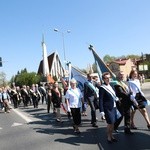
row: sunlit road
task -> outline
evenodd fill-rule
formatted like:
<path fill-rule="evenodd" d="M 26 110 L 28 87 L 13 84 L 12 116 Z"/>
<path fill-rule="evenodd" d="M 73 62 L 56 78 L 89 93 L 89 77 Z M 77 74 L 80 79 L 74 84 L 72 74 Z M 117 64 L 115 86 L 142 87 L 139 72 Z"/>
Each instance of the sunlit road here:
<path fill-rule="evenodd" d="M 38 149 L 47 150 L 49 145 L 49 139 L 47 135 L 39 134 L 29 125 L 27 124 L 25 120 L 22 119 L 22 118 L 12 111 L 8 114 L 2 113 L 0 113 L 0 150 L 36 150 Z"/>
<path fill-rule="evenodd" d="M 97 150 L 101 149 L 110 150 L 150 150 L 150 131 L 147 129 L 145 121 L 139 112 L 137 111 L 135 118 L 135 123 L 139 130 L 133 130 L 134 135 L 125 135 L 123 131 L 123 121 L 119 128 L 120 132 L 119 134 L 114 133 L 119 142 L 112 144 L 108 144 L 106 141 L 106 123 L 100 120 L 100 116 L 97 110 L 98 122 L 99 128 L 95 128 L 91 127 L 90 120 L 90 109 L 88 108 L 88 117 L 82 117 L 82 124 L 80 128 L 81 132 L 81 135 L 76 135 L 73 131 L 71 124 L 67 119 L 66 115 L 62 110 L 62 117 L 64 121 L 63 123 L 56 123 L 54 115 L 51 110 L 50 114 L 47 114 L 46 108 L 46 104 L 43 105 L 40 105 L 38 109 L 34 109 L 32 105 L 27 108 L 20 108 L 15 110 L 11 110 L 11 113 L 7 114 L 0 112 L 0 150 L 59 150 L 57 149 L 66 150 Z M 150 100 L 150 90 L 144 90 L 145 96 Z M 150 107 L 148 107 L 148 111 L 150 115 Z"/>

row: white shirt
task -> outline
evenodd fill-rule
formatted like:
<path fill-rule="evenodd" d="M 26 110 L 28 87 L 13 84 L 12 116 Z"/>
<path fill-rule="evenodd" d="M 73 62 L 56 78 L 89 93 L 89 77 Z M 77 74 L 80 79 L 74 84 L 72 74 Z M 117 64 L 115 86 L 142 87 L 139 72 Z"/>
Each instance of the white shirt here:
<path fill-rule="evenodd" d="M 138 79 L 134 79 L 133 81 L 132 79 L 127 83 L 129 83 L 129 87 L 132 92 L 132 94 L 135 98 L 136 94 L 137 93 L 141 92 L 141 93 L 144 97 L 144 93 L 141 91 L 140 82 Z"/>
<path fill-rule="evenodd" d="M 81 99 L 82 97 L 83 99 L 83 96 L 79 88 L 74 88 L 76 89 L 69 88 L 71 89 L 68 89 L 66 93 L 65 98 L 68 99 L 69 103 L 69 107 L 72 108 L 80 108 L 82 106 Z"/>

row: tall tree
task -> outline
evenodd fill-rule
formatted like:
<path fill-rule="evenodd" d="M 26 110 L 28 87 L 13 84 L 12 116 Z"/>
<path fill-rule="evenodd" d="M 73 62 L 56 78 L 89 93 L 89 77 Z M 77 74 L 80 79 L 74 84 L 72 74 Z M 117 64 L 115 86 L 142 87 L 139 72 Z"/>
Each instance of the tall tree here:
<path fill-rule="evenodd" d="M 107 56 L 106 54 L 103 58 L 103 60 L 105 63 L 109 63 L 116 59 L 116 57 L 112 56 L 111 56 L 107 54 Z"/>

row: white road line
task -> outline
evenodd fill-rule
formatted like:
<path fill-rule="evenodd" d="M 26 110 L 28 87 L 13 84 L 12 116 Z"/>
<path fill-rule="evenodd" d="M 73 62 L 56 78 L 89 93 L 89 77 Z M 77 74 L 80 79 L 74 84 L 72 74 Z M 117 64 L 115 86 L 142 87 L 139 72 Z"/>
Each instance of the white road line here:
<path fill-rule="evenodd" d="M 22 113 L 20 112 L 16 109 L 12 109 L 13 111 L 26 121 L 28 123 L 33 121 Z"/>
<path fill-rule="evenodd" d="M 15 122 L 10 126 L 13 127 L 24 125 L 21 123 L 17 123 Z"/>
<path fill-rule="evenodd" d="M 2 129 L 1 126 L 0 129 Z"/>
<path fill-rule="evenodd" d="M 100 150 L 104 150 L 104 149 L 101 144 L 102 143 L 98 143 L 98 146 Z"/>

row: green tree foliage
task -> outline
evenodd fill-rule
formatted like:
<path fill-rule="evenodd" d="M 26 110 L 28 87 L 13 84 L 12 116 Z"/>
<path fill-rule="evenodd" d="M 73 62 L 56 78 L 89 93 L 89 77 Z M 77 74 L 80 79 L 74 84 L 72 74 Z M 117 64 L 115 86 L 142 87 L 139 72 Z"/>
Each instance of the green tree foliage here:
<path fill-rule="evenodd" d="M 26 85 L 32 86 L 30 85 L 34 84 L 39 84 L 41 80 L 41 76 L 36 74 L 37 73 L 33 72 L 28 73 L 28 72 L 24 70 L 24 72 L 22 69 L 21 73 L 16 75 L 12 81 L 12 83 L 15 82 L 15 85 L 19 86 Z"/>
<path fill-rule="evenodd" d="M 21 73 L 27 73 L 28 72 L 26 68 L 25 67 L 22 71 L 21 69 Z"/>
<path fill-rule="evenodd" d="M 134 54 L 130 55 L 127 55 L 126 58 L 134 59 L 138 59 L 142 57 L 138 55 L 132 55 Z"/>
<path fill-rule="evenodd" d="M 138 59 L 142 56 L 136 55 L 130 55 L 124 56 L 126 55 L 115 57 L 116 56 L 111 56 L 107 54 L 107 56 L 106 54 L 103 58 L 103 60 L 105 63 L 109 63 L 117 59 L 122 59 L 126 58 L 129 59 L 127 58 L 134 59 Z"/>
<path fill-rule="evenodd" d="M 107 54 L 107 56 L 106 54 L 103 58 L 103 60 L 105 63 L 109 63 L 116 59 L 116 57 L 112 56 L 111 56 Z"/>

